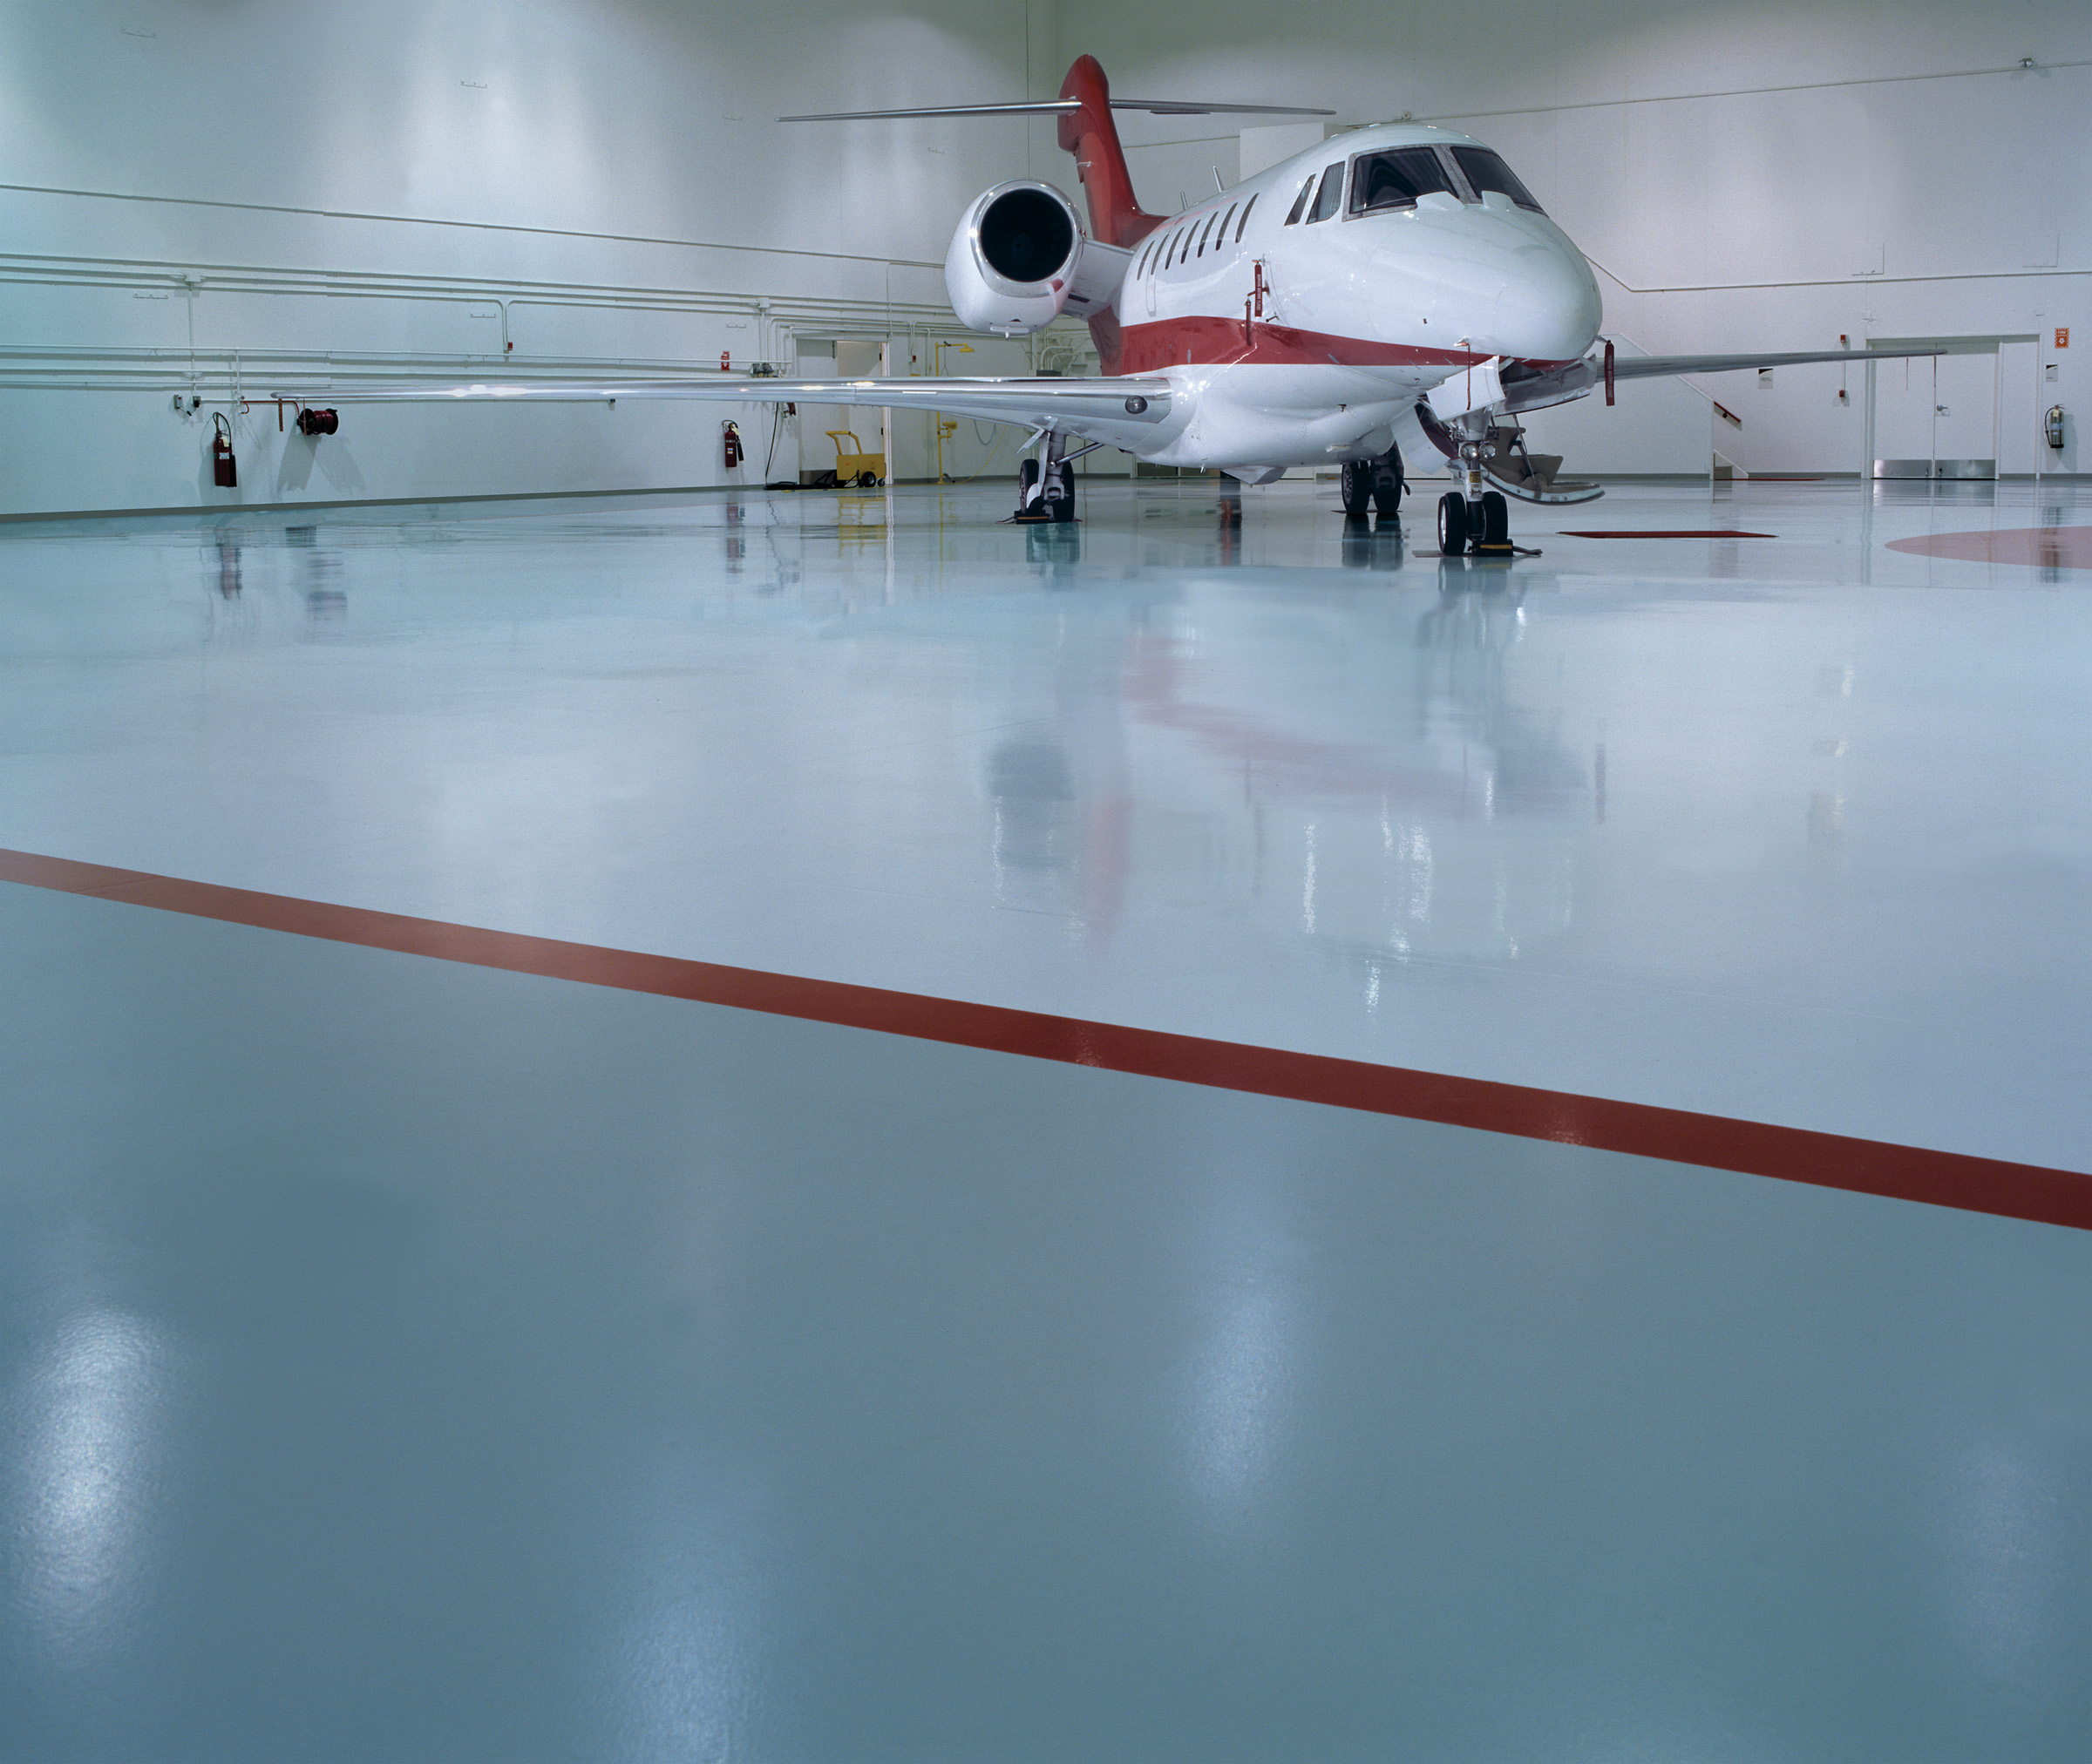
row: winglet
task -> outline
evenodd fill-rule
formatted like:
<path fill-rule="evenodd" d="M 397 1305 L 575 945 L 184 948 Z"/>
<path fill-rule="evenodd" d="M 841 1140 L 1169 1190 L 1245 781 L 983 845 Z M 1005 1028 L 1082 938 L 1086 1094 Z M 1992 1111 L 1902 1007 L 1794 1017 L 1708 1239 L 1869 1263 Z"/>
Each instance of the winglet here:
<path fill-rule="evenodd" d="M 1093 234 L 1104 243 L 1130 248 L 1162 224 L 1165 217 L 1146 214 L 1138 207 L 1111 112 L 1107 78 L 1095 57 L 1083 56 L 1071 65 L 1058 96 L 1079 102 L 1080 110 L 1061 115 L 1057 122 L 1059 146 L 1076 156 L 1078 176 L 1086 193 Z"/>

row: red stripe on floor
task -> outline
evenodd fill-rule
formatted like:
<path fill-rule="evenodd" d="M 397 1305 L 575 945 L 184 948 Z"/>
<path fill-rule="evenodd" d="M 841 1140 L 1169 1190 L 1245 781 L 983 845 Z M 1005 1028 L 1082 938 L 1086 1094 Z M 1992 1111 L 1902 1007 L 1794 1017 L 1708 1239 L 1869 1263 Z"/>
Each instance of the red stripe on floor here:
<path fill-rule="evenodd" d="M 309 937 L 1224 1089 L 1335 1106 L 2084 1229 L 2092 1229 L 2092 1175 L 1566 1093 L 545 939 L 0 850 L 0 879 Z"/>

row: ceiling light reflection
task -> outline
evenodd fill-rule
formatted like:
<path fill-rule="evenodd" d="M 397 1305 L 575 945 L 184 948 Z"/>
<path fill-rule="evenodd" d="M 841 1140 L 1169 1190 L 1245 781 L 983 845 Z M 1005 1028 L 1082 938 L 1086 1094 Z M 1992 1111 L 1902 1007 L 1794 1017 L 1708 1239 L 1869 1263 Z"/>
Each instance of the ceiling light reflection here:
<path fill-rule="evenodd" d="M 42 1646 L 74 1663 L 104 1654 L 143 1596 L 150 1499 L 169 1355 L 146 1322 L 120 1312 L 103 1311 L 80 1314 L 65 1324 L 31 1365 L 12 1408 L 21 1418 L 19 1479 L 6 1529 L 21 1540 L 19 1605 Z"/>

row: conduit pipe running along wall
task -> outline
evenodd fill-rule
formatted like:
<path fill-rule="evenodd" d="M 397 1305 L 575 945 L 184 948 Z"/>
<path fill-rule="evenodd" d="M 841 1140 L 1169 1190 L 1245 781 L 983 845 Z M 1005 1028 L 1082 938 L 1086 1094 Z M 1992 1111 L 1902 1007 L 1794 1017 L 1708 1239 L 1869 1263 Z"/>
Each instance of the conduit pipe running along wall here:
<path fill-rule="evenodd" d="M 784 363 L 798 334 L 871 340 L 967 335 L 942 304 L 604 285 L 503 282 L 368 272 L 310 271 L 233 265 L 180 266 L 153 260 L 58 258 L 0 253 L 0 283 L 178 293 L 188 305 L 192 343 L 187 348 L 0 344 L 0 386 L 30 390 L 168 390 L 168 368 L 194 365 L 194 390 L 201 392 L 207 363 L 216 382 L 230 390 L 234 363 L 300 377 L 347 371 L 362 379 L 436 379 L 485 370 L 487 356 L 470 351 L 407 352 L 198 349 L 193 344 L 194 302 L 209 294 L 341 298 L 497 307 L 501 314 L 501 377 L 532 383 L 614 373 L 667 375 L 716 370 L 716 362 L 675 357 L 514 356 L 511 311 L 529 307 L 612 313 L 646 312 L 756 319 L 757 357 Z"/>

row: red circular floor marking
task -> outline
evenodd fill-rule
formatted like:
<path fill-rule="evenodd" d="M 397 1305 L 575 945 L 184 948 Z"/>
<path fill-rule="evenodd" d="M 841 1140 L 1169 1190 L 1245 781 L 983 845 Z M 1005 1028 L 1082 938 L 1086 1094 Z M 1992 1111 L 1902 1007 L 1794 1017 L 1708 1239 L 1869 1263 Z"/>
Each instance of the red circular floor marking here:
<path fill-rule="evenodd" d="M 1888 548 L 1902 552 L 1965 560 L 2050 567 L 2092 569 L 2092 526 L 2065 526 L 1947 533 L 1888 541 Z"/>

